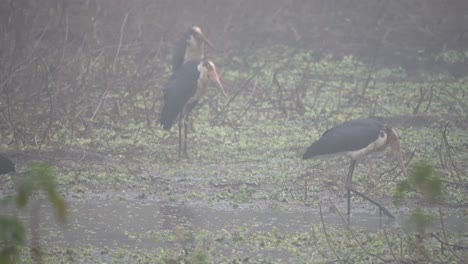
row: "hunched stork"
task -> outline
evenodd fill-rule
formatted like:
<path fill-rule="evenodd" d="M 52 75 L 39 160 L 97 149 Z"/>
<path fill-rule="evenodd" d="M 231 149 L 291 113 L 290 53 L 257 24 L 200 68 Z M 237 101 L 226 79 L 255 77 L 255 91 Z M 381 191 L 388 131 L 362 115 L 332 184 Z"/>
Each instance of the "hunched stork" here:
<path fill-rule="evenodd" d="M 226 95 L 216 70 L 214 63 L 208 60 L 192 60 L 182 65 L 171 77 L 164 89 L 164 102 L 160 117 L 160 122 L 165 130 L 169 130 L 178 118 L 179 136 L 179 159 L 181 156 L 181 151 L 182 147 L 181 136 L 182 124 L 184 127 L 184 143 L 183 152 L 187 157 L 187 135 L 188 117 L 190 113 L 204 94 L 209 81 L 214 81 L 223 95 Z"/>
<path fill-rule="evenodd" d="M 395 129 L 384 125 L 377 121 L 372 119 L 357 119 L 344 122 L 328 130 L 316 141 L 309 146 L 303 156 L 303 159 L 309 159 L 321 155 L 340 153 L 346 153 L 351 159 L 349 169 L 346 180 L 347 198 L 347 212 L 350 216 L 351 191 L 378 206 L 381 211 L 391 218 L 394 217 L 385 208 L 362 193 L 352 187 L 352 178 L 356 162 L 372 152 L 384 150 L 389 145 L 395 154 L 403 173 L 406 175 L 406 170 L 397 132 Z"/>
<path fill-rule="evenodd" d="M 213 44 L 208 40 L 199 27 L 193 26 L 185 32 L 180 40 L 176 44 L 173 50 L 172 59 L 172 72 L 175 73 L 179 67 L 188 61 L 195 60 L 199 60 L 204 59 L 204 43 L 208 44 L 210 47 L 214 48 Z"/>

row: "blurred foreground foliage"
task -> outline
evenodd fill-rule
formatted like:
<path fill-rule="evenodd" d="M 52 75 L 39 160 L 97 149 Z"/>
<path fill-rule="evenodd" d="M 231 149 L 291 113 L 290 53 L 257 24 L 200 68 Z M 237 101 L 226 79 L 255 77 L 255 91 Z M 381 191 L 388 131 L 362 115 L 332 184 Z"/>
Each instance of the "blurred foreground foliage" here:
<path fill-rule="evenodd" d="M 51 166 L 43 163 L 33 163 L 28 166 L 25 172 L 15 176 L 16 193 L 12 196 L 7 197 L 3 199 L 3 203 L 8 204 L 12 204 L 20 209 L 26 209 L 28 203 L 31 199 L 40 197 L 41 193 L 45 193 L 54 210 L 58 223 L 66 223 L 67 209 L 65 201 L 58 191 L 55 181 L 55 175 Z M 21 263 L 20 258 L 21 248 L 25 246 L 26 240 L 26 233 L 24 224 L 18 217 L 14 216 L 0 215 L 0 263 L 7 264 Z M 40 240 L 37 230 L 31 230 L 31 252 L 32 258 L 37 263 L 42 263 L 42 258 L 40 248 Z M 32 229 L 39 226 L 39 218 L 34 209 L 38 209 L 37 205 L 33 205 L 30 209 L 32 213 L 31 214 Z"/>

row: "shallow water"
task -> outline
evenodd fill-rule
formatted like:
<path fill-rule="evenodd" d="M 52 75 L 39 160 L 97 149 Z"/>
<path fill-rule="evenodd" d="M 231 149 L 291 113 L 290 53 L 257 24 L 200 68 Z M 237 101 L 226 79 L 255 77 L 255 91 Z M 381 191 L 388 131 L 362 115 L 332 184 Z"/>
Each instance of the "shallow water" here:
<path fill-rule="evenodd" d="M 214 233 L 218 233 L 222 230 L 232 231 L 241 228 L 247 232 L 310 232 L 312 224 L 321 225 L 321 220 L 318 210 L 300 211 L 291 211 L 287 212 L 273 209 L 214 209 L 210 207 L 194 205 L 181 205 L 135 200 L 113 201 L 78 202 L 69 204 L 69 220 L 67 224 L 62 226 L 56 222 L 50 205 L 44 203 L 41 207 L 41 233 L 44 239 L 53 245 L 72 247 L 77 247 L 89 245 L 96 247 L 124 247 L 128 246 L 140 249 L 148 249 L 173 245 L 174 241 L 157 240 L 151 237 L 151 233 L 176 233 L 182 230 L 187 234 L 194 233 L 204 230 Z M 350 227 L 355 228 L 360 228 L 375 232 L 382 228 L 395 229 L 400 226 L 401 221 L 376 216 L 363 213 L 354 213 L 350 220 Z M 337 214 L 323 214 L 325 225 L 329 228 L 347 228 L 346 220 Z M 446 229 L 455 232 L 466 232 L 466 219 L 450 217 L 445 220 Z M 11 214 L 11 210 L 1 206 L 0 214 Z M 29 216 L 23 212 L 18 214 L 22 219 L 28 221 Z M 191 243 L 193 239 L 185 237 L 181 243 Z M 433 229 L 439 229 L 439 222 L 437 222 Z"/>

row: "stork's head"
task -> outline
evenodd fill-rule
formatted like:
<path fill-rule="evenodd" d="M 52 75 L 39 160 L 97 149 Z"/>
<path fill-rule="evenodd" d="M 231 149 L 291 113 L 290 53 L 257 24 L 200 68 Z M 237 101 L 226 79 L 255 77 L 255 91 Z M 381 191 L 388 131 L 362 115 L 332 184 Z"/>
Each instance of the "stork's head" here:
<path fill-rule="evenodd" d="M 208 60 L 203 60 L 198 66 L 198 70 L 200 73 L 200 80 L 204 82 L 210 80 L 216 83 L 221 93 L 225 96 L 226 96 L 226 94 L 221 83 L 217 72 L 214 63 Z"/>
<path fill-rule="evenodd" d="M 387 141 L 394 153 L 396 157 L 404 175 L 407 175 L 407 171 L 405 166 L 404 157 L 401 148 L 400 144 L 397 130 L 393 128 L 387 128 Z"/>
<path fill-rule="evenodd" d="M 193 26 L 193 27 L 189 29 L 190 35 L 189 33 L 189 38 L 187 41 L 187 42 L 189 46 L 194 48 L 197 47 L 203 47 L 204 43 L 208 44 L 210 47 L 214 48 L 213 44 L 209 41 L 200 28 L 196 26 Z"/>

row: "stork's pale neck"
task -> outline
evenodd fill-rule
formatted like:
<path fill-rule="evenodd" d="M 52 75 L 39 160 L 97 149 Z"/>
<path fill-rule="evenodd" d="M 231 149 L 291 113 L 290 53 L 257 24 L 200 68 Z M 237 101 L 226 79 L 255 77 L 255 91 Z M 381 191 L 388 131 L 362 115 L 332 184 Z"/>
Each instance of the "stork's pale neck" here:
<path fill-rule="evenodd" d="M 199 41 L 192 35 L 191 34 L 190 39 L 187 40 L 187 46 L 186 51 L 184 57 L 184 61 L 198 60 L 203 59 L 204 55 L 204 45 L 203 41 Z"/>

